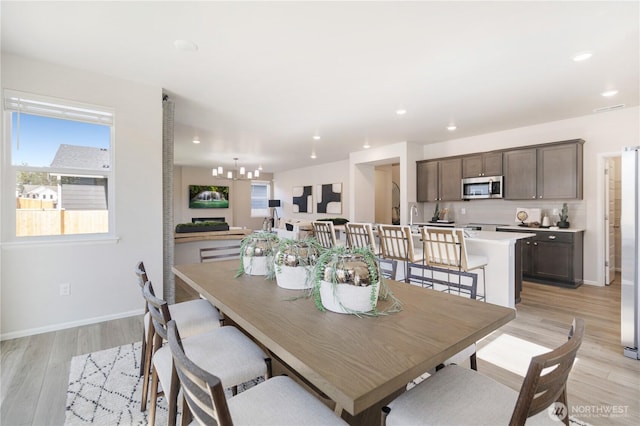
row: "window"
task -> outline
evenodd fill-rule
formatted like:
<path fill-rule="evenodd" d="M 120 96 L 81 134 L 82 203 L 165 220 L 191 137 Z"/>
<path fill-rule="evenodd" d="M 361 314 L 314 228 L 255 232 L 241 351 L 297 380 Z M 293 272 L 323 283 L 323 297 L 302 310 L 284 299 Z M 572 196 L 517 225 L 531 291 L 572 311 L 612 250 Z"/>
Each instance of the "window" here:
<path fill-rule="evenodd" d="M 251 217 L 270 217 L 270 210 L 268 206 L 268 201 L 270 197 L 271 190 L 271 186 L 269 182 L 251 181 Z"/>
<path fill-rule="evenodd" d="M 3 97 L 7 134 L 8 155 L 4 158 L 5 182 L 16 190 L 3 190 L 3 205 L 15 207 L 15 215 L 7 215 L 15 218 L 15 237 L 26 238 L 78 235 L 113 234 L 113 217 L 109 214 L 113 196 L 112 179 L 112 142 L 114 113 L 107 108 L 84 105 L 73 102 L 6 90 Z"/>

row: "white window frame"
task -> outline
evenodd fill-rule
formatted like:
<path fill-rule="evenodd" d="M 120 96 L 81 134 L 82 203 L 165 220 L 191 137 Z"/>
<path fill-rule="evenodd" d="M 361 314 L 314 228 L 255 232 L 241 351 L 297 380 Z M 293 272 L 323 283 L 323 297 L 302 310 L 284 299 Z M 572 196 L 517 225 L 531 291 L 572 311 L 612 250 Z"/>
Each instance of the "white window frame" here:
<path fill-rule="evenodd" d="M 0 220 L 2 231 L 0 238 L 3 244 L 11 243 L 70 242 L 78 242 L 94 240 L 117 240 L 115 211 L 115 110 L 109 107 L 99 106 L 8 89 L 4 89 L 2 99 L 4 128 L 2 154 L 0 161 L 2 168 L 2 181 L 0 185 L 3 195 L 0 199 Z M 54 173 L 90 177 L 102 177 L 107 179 L 107 190 L 108 232 L 102 233 L 25 236 L 16 236 L 16 206 L 15 202 L 16 176 L 19 171 Z M 109 169 L 98 171 L 79 170 L 70 168 L 56 169 L 49 167 L 23 166 L 12 164 L 12 123 L 11 116 L 13 112 L 18 112 L 62 119 L 110 126 Z"/>
<path fill-rule="evenodd" d="M 253 192 L 253 184 L 267 185 L 267 194 L 266 196 L 267 206 L 264 210 L 265 214 L 262 214 L 263 210 L 259 209 L 260 214 L 253 211 L 259 210 L 251 208 L 251 218 L 262 218 L 271 216 L 270 208 L 268 206 L 268 202 L 271 197 L 271 182 L 267 181 L 253 180 L 251 183 L 251 205 L 253 205 L 253 199 L 254 201 Z"/>

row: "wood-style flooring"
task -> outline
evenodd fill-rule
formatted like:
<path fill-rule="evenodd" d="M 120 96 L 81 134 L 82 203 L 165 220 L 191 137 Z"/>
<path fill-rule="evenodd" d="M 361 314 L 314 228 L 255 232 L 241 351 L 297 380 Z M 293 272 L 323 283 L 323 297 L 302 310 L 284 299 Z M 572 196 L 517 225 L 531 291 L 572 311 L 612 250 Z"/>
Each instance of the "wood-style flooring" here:
<path fill-rule="evenodd" d="M 566 289 L 525 282 L 516 319 L 479 343 L 479 350 L 499 341 L 503 334 L 551 348 L 560 345 L 565 339 L 570 322 L 575 315 L 586 320 L 586 335 L 568 384 L 569 403 L 580 411 L 573 415 L 593 425 L 637 425 L 640 421 L 640 362 L 624 358 L 620 344 L 620 288 L 618 280 L 608 287 L 581 286 L 577 289 Z M 1 426 L 26 425 L 63 425 L 65 416 L 66 392 L 70 361 L 73 356 L 109 348 L 139 340 L 142 332 L 142 317 L 134 317 L 0 342 L 1 360 Z M 523 377 L 488 362 L 481 357 L 478 361 L 480 371 L 513 388 L 519 390 Z M 517 347 L 502 351 L 500 358 L 506 360 L 519 357 Z M 605 417 L 603 411 L 614 410 L 621 415 L 615 417 Z M 178 300 L 188 297 L 188 292 L 178 291 Z"/>

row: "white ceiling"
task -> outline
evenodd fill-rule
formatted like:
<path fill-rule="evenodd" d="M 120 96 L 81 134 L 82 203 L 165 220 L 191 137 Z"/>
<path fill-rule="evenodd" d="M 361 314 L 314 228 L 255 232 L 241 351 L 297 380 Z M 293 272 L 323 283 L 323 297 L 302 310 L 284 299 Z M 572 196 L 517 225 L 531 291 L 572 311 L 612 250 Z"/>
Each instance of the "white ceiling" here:
<path fill-rule="evenodd" d="M 265 171 L 278 171 L 345 159 L 368 141 L 372 147 L 403 141 L 424 144 L 590 114 L 593 109 L 616 104 L 639 105 L 639 1 L 623 2 L 154 2 L 1 2 L 2 51 L 162 87 L 176 103 L 176 164 L 200 166 L 231 165 L 235 156 L 246 166 L 263 165 Z M 197 43 L 196 52 L 178 51 L 172 44 L 179 38 Z M 592 50 L 593 58 L 583 62 L 572 62 L 573 54 Z M 605 99 L 599 93 L 614 87 L 620 93 Z M 455 133 L 445 130 L 451 122 L 457 125 Z M 409 111 L 402 117 L 394 112 L 401 107 Z M 197 135 L 202 142 L 198 146 L 190 142 Z M 314 145 L 318 159 L 309 158 Z M 317 131 L 321 141 L 311 139 Z"/>

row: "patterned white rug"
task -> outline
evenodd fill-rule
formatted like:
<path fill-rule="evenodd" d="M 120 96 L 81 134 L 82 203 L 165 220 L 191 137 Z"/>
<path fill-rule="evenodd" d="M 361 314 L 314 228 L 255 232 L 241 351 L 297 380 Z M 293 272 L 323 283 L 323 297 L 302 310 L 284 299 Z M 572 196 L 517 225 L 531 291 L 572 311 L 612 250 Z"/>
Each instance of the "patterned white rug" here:
<path fill-rule="evenodd" d="M 71 426 L 92 424 L 97 425 L 148 425 L 148 408 L 146 412 L 140 412 L 142 379 L 139 375 L 141 341 L 101 351 L 78 356 L 72 359 L 67 394 L 65 425 Z M 167 423 L 168 406 L 164 397 L 159 397 L 156 413 L 156 424 L 163 425 Z M 262 381 L 262 377 L 237 387 L 239 392 L 249 388 Z M 231 391 L 226 389 L 227 397 L 231 397 Z"/>

